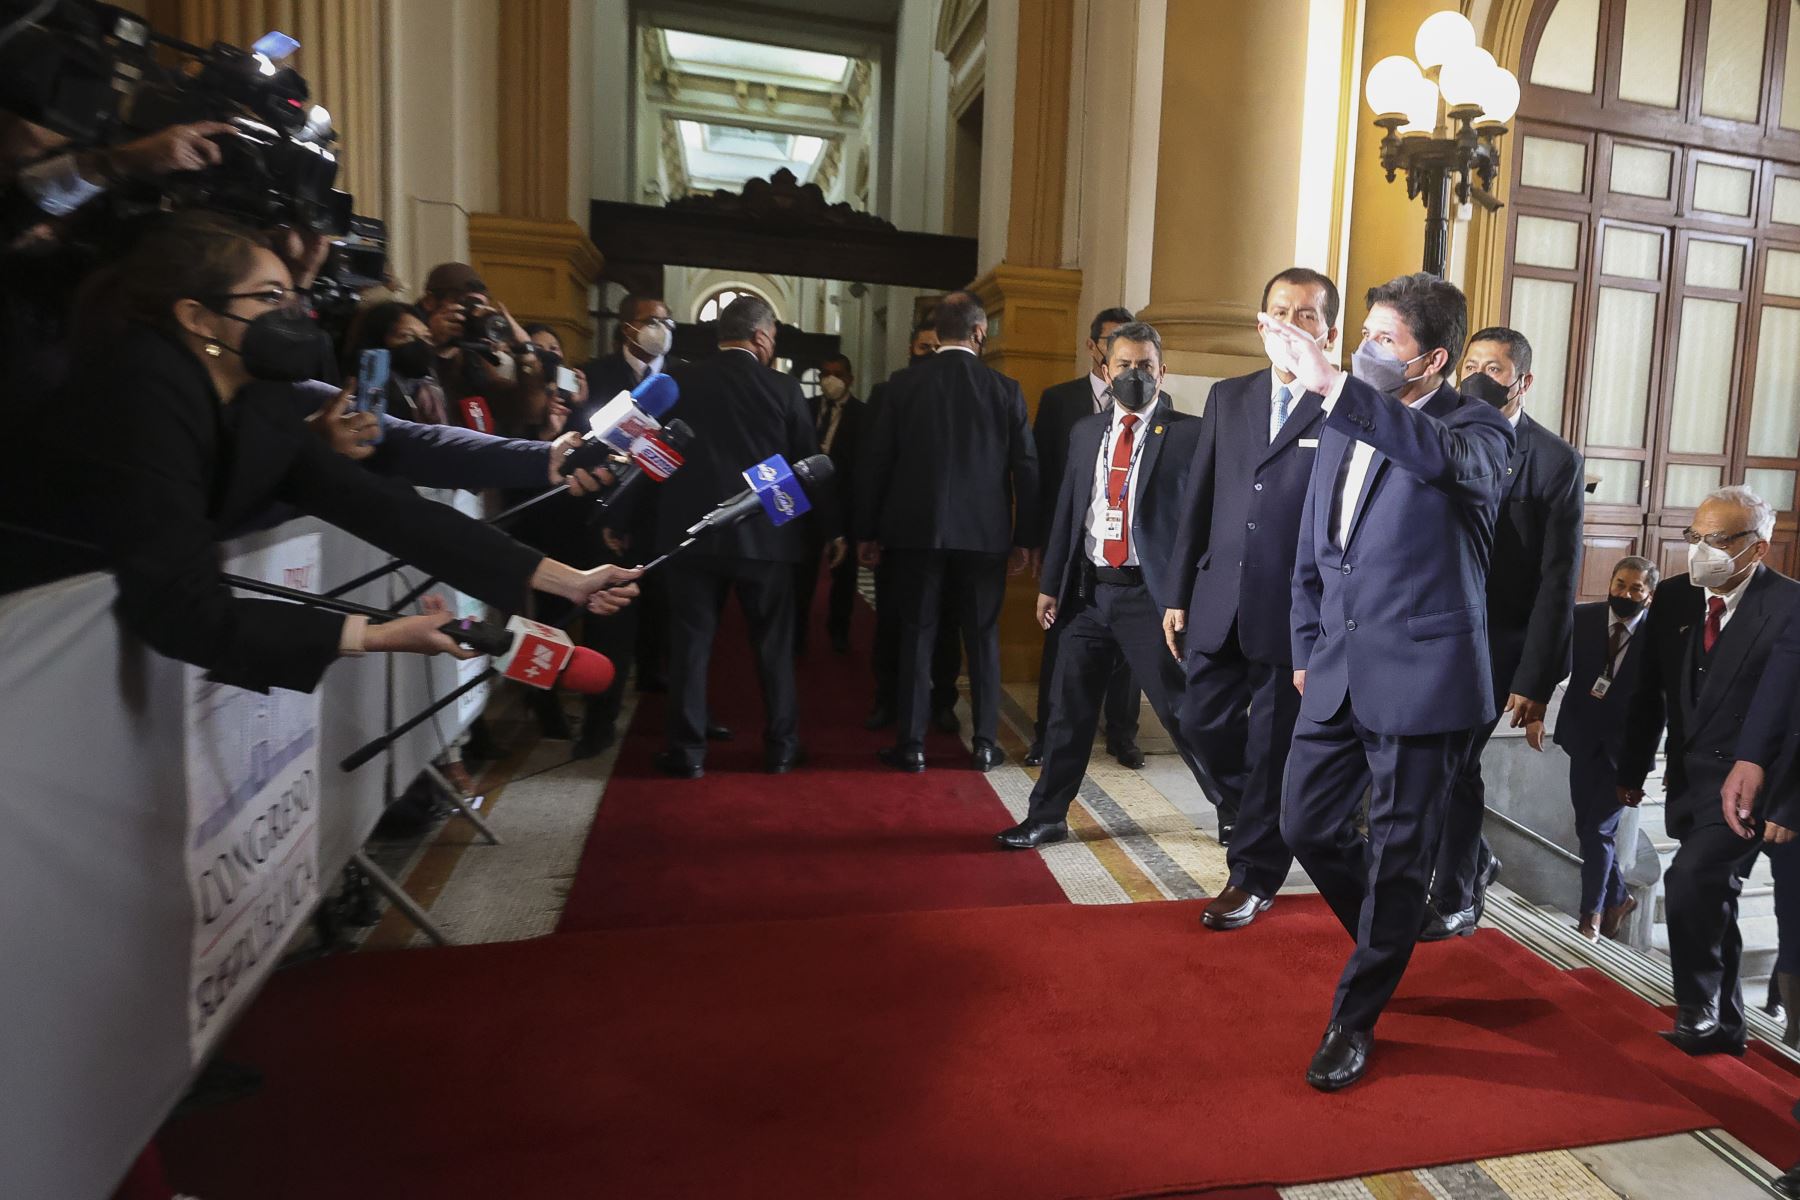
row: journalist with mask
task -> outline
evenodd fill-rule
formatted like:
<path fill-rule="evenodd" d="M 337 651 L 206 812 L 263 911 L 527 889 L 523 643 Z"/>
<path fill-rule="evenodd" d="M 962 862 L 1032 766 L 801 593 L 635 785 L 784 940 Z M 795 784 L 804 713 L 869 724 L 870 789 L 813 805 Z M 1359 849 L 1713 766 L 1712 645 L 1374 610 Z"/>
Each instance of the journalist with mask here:
<path fill-rule="evenodd" d="M 1024 822 L 996 835 L 1002 847 L 1025 849 L 1067 838 L 1067 814 L 1089 764 L 1101 707 L 1117 663 L 1122 656 L 1197 779 L 1201 774 L 1181 735 L 1175 711 L 1183 688 L 1180 666 L 1164 651 L 1160 615 L 1188 582 L 1169 568 L 1184 482 L 1194 460 L 1201 421 L 1176 411 L 1160 389 L 1164 373 L 1160 338 L 1153 326 L 1135 321 L 1119 325 L 1107 338 L 1104 363 L 1111 405 L 1075 423 L 1045 550 L 1037 600 L 1037 620 L 1046 631 L 1061 627 L 1039 775 Z"/>
<path fill-rule="evenodd" d="M 323 334 L 299 304 L 287 267 L 254 235 L 211 215 L 190 212 L 163 218 L 125 257 L 90 279 L 76 310 L 79 387 L 105 404 L 110 440 L 88 537 L 106 548 L 118 577 L 120 619 L 154 649 L 205 668 L 220 682 L 257 689 L 311 690 L 335 658 L 375 651 L 458 652 L 439 628 L 450 615 L 443 612 L 378 624 L 282 602 L 236 598 L 220 580 L 216 539 L 280 502 L 343 528 L 505 611 L 517 611 L 532 587 L 611 611 L 635 593 L 631 573 L 608 569 L 584 573 L 544 557 L 480 523 L 359 468 L 305 429 L 289 398 L 254 394 L 253 381 L 297 382 L 307 377 L 323 351 Z"/>
<path fill-rule="evenodd" d="M 1475 333 L 1463 355 L 1459 373 L 1462 394 L 1495 407 L 1513 426 L 1515 441 L 1506 465 L 1486 587 L 1490 666 L 1496 708 L 1513 729 L 1542 721 L 1554 689 L 1570 672 L 1573 621 L 1581 553 L 1585 484 L 1582 456 L 1568 443 L 1530 417 L 1524 406 L 1533 381 L 1531 343 L 1515 329 L 1494 326 Z M 1472 935 L 1483 910 L 1487 890 L 1501 866 L 1482 836 L 1485 801 L 1481 757 L 1497 724 L 1487 724 L 1475 731 L 1451 792 L 1422 940 Z"/>
<path fill-rule="evenodd" d="M 1305 498 L 1325 419 L 1321 397 L 1300 385 L 1278 340 L 1269 334 L 1271 368 L 1215 384 L 1205 407 L 1195 462 L 1181 502 L 1181 523 L 1172 550 L 1171 569 L 1181 584 L 1162 618 L 1169 652 L 1185 665 L 1186 687 L 1181 710 L 1182 732 L 1207 767 L 1219 807 L 1220 837 L 1227 844 L 1228 884 L 1201 913 L 1205 926 L 1221 932 L 1246 926 L 1270 906 L 1293 863 L 1280 831 L 1280 792 L 1301 697 L 1291 684 L 1290 581 Z M 1260 311 L 1333 351 L 1341 297 L 1334 282 L 1317 272 L 1295 266 L 1276 275 L 1266 284 Z"/>
<path fill-rule="evenodd" d="M 821 451 L 830 456 L 835 470 L 834 479 L 839 496 L 854 496 L 855 461 L 868 406 L 854 395 L 855 376 L 850 360 L 840 354 L 825 359 L 819 368 L 819 392 L 809 404 Z M 807 553 L 796 573 L 796 655 L 805 653 L 821 565 L 833 537 L 850 538 L 851 505 L 841 506 L 844 519 L 839 528 L 810 527 Z M 856 598 L 858 563 L 847 553 L 829 567 L 826 627 L 833 652 L 842 654 L 848 651 L 851 615 Z"/>
<path fill-rule="evenodd" d="M 1281 834 L 1356 944 L 1338 984 L 1327 1028 L 1306 1077 L 1310 1085 L 1330 1092 L 1353 1084 L 1367 1069 L 1375 1024 L 1404 972 L 1420 932 L 1449 789 L 1475 729 L 1494 720 L 1485 617 L 1485 582 L 1513 429 L 1498 409 L 1463 396 L 1446 382 L 1466 337 L 1466 302 L 1458 288 L 1422 272 L 1373 288 L 1351 376 L 1332 366 L 1313 336 L 1263 315 L 1258 323 L 1286 343 L 1277 349 L 1304 390 L 1321 396 L 1326 417 L 1302 515 L 1292 586 L 1292 645 L 1295 687 L 1303 694 L 1282 797 Z M 1344 838 L 1370 784 L 1367 846 Z"/>

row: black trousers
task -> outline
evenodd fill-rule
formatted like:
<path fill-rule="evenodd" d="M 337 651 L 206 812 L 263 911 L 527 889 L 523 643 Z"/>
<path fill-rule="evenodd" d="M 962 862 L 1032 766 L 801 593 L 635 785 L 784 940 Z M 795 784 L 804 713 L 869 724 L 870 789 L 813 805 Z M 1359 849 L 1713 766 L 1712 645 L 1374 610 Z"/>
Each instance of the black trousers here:
<path fill-rule="evenodd" d="M 638 681 L 655 687 L 664 685 L 667 679 L 671 637 L 671 601 L 665 576 L 660 569 L 644 576 L 639 582 L 640 594 L 630 607 L 638 611 L 634 646 Z M 648 555 L 639 554 L 630 556 L 635 564 L 648 561 Z"/>
<path fill-rule="evenodd" d="M 998 625 L 1005 591 L 1006 555 L 964 551 L 885 550 L 884 559 L 893 559 L 891 585 L 901 620 L 898 674 L 898 746 L 903 749 L 922 748 L 932 701 L 933 654 L 946 610 L 953 613 L 968 659 L 974 741 L 995 742 L 998 722 L 1000 674 Z"/>
<path fill-rule="evenodd" d="M 834 639 L 848 638 L 852 608 L 856 597 L 858 569 L 855 554 L 847 551 L 843 561 L 829 571 L 831 579 L 827 602 L 827 633 Z M 807 644 L 813 604 L 820 576 L 825 548 L 812 544 L 808 549 L 807 558 L 795 568 L 795 648 L 797 653 L 804 652 Z"/>
<path fill-rule="evenodd" d="M 900 706 L 901 598 L 894 585 L 895 568 L 889 556 L 884 556 L 874 573 L 876 601 L 876 625 L 873 650 L 874 702 L 876 706 L 893 706 L 897 712 Z M 947 592 L 930 661 L 930 707 L 933 712 L 954 708 L 958 699 L 956 682 L 962 666 L 963 650 L 957 618 Z"/>
<path fill-rule="evenodd" d="M 1122 744 L 1135 744 L 1141 720 L 1140 689 L 1127 662 L 1119 655 L 1106 684 L 1104 702 L 1104 727 L 1109 748 Z M 1063 625 L 1059 624 L 1046 631 L 1041 658 L 1033 743 L 1041 748 L 1045 738 L 1049 714 L 1052 707 L 1053 686 Z"/>
<path fill-rule="evenodd" d="M 1371 1031 L 1403 975 L 1421 928 L 1433 863 L 1438 850 L 1451 780 L 1462 762 L 1471 736 L 1469 731 L 1416 735 L 1381 735 L 1358 722 L 1348 700 L 1325 722 L 1298 717 L 1283 792 L 1280 827 L 1283 837 L 1356 944 L 1339 980 L 1330 1020 L 1357 1031 Z M 1366 784 L 1372 781 L 1366 848 L 1346 837 Z"/>
<path fill-rule="evenodd" d="M 727 595 L 735 592 L 749 630 L 765 712 L 764 744 L 766 752 L 785 755 L 797 749 L 797 695 L 793 659 L 793 564 L 738 559 L 683 557 L 669 564 L 667 580 L 671 637 L 667 745 L 695 765 L 703 762 L 706 746 L 708 670 L 718 622 Z"/>
<path fill-rule="evenodd" d="M 1073 612 L 1060 613 L 1056 628 L 1062 630 L 1044 737 L 1042 770 L 1031 794 L 1028 817 L 1048 821 L 1064 821 L 1089 765 L 1100 711 L 1118 660 L 1122 657 L 1148 697 L 1153 711 L 1169 732 L 1183 758 L 1199 779 L 1199 768 L 1182 735 L 1178 712 L 1183 684 L 1181 669 L 1167 650 L 1161 628 L 1162 611 L 1144 586 L 1096 583 L 1090 600 L 1078 602 Z"/>
<path fill-rule="evenodd" d="M 1294 858 L 1281 834 L 1281 790 L 1302 697 L 1293 684 L 1290 664 L 1253 661 L 1244 656 L 1234 626 L 1225 643 L 1213 654 L 1192 650 L 1186 656 L 1186 688 L 1181 707 L 1182 733 L 1211 774 L 1221 814 L 1236 817 L 1227 855 L 1229 882 L 1263 899 L 1272 898 L 1286 879 Z"/>
<path fill-rule="evenodd" d="M 1761 848 L 1761 840 L 1745 841 L 1709 813 L 1709 822 L 1693 826 L 1680 839 L 1680 847 L 1665 876 L 1666 911 L 1673 983 L 1677 1004 L 1684 1009 L 1697 1009 L 1716 1014 L 1721 1026 L 1733 1033 L 1743 1032 L 1745 1020 L 1740 974 L 1743 943 L 1737 922 L 1739 894 Z M 1717 801 L 1709 801 L 1716 813 Z"/>
<path fill-rule="evenodd" d="M 1476 879 L 1493 854 L 1484 837 L 1485 788 L 1481 773 L 1481 763 L 1485 747 L 1502 721 L 1510 722 L 1512 716 L 1503 712 L 1511 681 L 1519 665 L 1516 654 L 1491 663 L 1497 720 L 1472 732 L 1467 754 L 1451 785 L 1449 806 L 1444 817 L 1442 841 L 1436 860 L 1430 896 L 1432 904 L 1441 915 L 1458 912 L 1473 906 Z M 1523 634 L 1504 635 L 1522 642 Z"/>

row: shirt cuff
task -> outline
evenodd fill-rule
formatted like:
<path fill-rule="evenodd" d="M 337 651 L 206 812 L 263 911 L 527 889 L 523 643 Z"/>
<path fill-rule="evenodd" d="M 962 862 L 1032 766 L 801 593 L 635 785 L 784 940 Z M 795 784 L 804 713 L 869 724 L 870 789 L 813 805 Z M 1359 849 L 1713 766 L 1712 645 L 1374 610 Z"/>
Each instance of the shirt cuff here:
<path fill-rule="evenodd" d="M 1332 412 L 1342 393 L 1350 373 L 1340 371 L 1334 382 L 1322 398 L 1322 409 L 1328 415 Z"/>
<path fill-rule="evenodd" d="M 345 618 L 341 631 L 338 650 L 341 657 L 361 657 L 366 653 L 365 638 L 369 617 L 361 615 L 350 615 Z"/>

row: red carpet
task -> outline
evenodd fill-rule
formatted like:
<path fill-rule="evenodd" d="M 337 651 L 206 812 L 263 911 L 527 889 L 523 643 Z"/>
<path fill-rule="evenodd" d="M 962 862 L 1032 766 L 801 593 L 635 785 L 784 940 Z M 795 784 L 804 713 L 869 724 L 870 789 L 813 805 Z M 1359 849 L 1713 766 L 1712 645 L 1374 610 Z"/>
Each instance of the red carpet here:
<path fill-rule="evenodd" d="M 1791 1111 L 1800 1093 L 1800 1078 L 1770 1063 L 1754 1048 L 1741 1060 L 1725 1056 L 1690 1057 L 1655 1035 L 1673 1025 L 1671 1016 L 1628 991 L 1601 972 L 1591 969 L 1560 971 L 1524 947 L 1503 937 L 1483 935 L 1475 939 L 1480 949 L 1630 1059 L 1634 1065 L 1709 1114 L 1708 1125 L 1721 1127 L 1781 1168 L 1800 1158 L 1800 1132 Z"/>
<path fill-rule="evenodd" d="M 1713 1120 L 1484 952 L 1496 935 L 1421 950 L 1383 1024 L 1370 1077 L 1338 1097 L 1313 1093 L 1302 1081 L 1348 943 L 1318 900 L 1289 899 L 1246 934 L 1211 936 L 1197 928 L 1197 903 L 1000 908 L 582 934 L 482 947 L 339 958 L 277 976 L 228 1051 L 263 1068 L 268 1082 L 258 1097 L 168 1129 L 172 1180 L 212 1200 L 350 1195 L 441 1200 L 497 1196 L 977 1198 L 1126 1197 L 1325 1179 L 1703 1128 Z"/>
<path fill-rule="evenodd" d="M 902 775 L 875 762 L 875 750 L 893 741 L 892 729 L 872 734 L 860 726 L 871 704 L 869 658 L 874 614 L 865 604 L 856 604 L 850 654 L 832 654 L 822 628 L 826 584 L 821 585 L 811 648 L 798 664 L 802 737 L 811 762 L 786 777 L 762 773 L 762 713 L 746 631 L 734 607 L 729 607 L 715 646 L 710 697 L 715 718 L 735 730 L 736 739 L 710 749 L 702 781 L 673 780 L 654 771 L 650 756 L 662 747 L 662 697 L 644 697 L 591 831 L 560 927 L 564 931 L 1063 902 L 1065 895 L 1037 855 L 998 853 L 991 836 L 1014 822 L 984 776 L 969 767 L 966 749 L 952 736 L 935 732 L 926 747 L 932 767 L 924 776 Z"/>

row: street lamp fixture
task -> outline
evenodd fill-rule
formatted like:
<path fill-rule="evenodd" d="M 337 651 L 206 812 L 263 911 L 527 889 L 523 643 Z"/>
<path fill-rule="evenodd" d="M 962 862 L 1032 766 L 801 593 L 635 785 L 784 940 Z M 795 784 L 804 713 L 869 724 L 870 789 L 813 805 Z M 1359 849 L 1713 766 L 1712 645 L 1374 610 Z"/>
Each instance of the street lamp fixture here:
<path fill-rule="evenodd" d="M 1497 139 L 1506 133 L 1520 101 L 1519 80 L 1476 44 L 1475 28 L 1457 11 L 1440 11 L 1424 20 L 1415 38 L 1415 58 L 1398 55 L 1382 58 L 1368 71 L 1364 95 L 1383 133 L 1379 159 L 1391 183 L 1399 172 L 1405 172 L 1409 199 L 1422 196 L 1427 212 L 1423 270 L 1441 277 L 1446 267 L 1449 237 L 1449 212 L 1452 187 L 1459 205 L 1473 200 L 1492 212 L 1501 206 L 1491 193 L 1498 170 Z"/>

